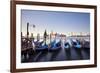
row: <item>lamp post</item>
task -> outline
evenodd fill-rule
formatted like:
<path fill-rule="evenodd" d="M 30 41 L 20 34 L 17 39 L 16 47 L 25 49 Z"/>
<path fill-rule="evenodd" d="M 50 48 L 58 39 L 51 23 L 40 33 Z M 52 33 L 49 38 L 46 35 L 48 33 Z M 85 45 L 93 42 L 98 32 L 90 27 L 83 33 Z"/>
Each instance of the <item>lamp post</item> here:
<path fill-rule="evenodd" d="M 27 48 L 28 46 L 29 35 L 29 26 L 33 26 L 34 29 L 35 27 L 34 23 L 33 25 L 28 24 L 30 23 L 28 22 L 27 22 Z"/>
<path fill-rule="evenodd" d="M 27 40 L 29 37 L 29 26 L 33 26 L 34 29 L 35 27 L 35 25 L 34 24 L 30 25 L 28 21 L 27 26 Z"/>

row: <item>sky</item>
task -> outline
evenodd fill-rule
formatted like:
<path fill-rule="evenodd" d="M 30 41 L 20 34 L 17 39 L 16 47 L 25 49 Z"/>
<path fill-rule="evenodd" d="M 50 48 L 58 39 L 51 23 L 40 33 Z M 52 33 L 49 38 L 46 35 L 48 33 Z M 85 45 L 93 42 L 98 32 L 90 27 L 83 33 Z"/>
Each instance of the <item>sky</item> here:
<path fill-rule="evenodd" d="M 32 32 L 35 37 L 37 34 L 38 33 L 42 36 L 45 30 L 46 30 L 48 34 L 53 31 L 53 32 L 57 33 L 56 32 L 60 34 L 62 33 L 66 35 L 68 34 L 66 33 L 73 32 L 78 33 L 82 32 L 85 33 L 89 33 L 90 31 L 90 13 L 70 12 L 53 11 L 48 11 L 38 10 L 21 10 L 21 30 L 23 33 L 24 36 L 27 32 L 26 33 L 27 27 L 26 28 L 28 22 L 29 24 L 29 31 L 31 34 Z M 32 27 L 32 25 L 35 25 L 35 28 Z"/>

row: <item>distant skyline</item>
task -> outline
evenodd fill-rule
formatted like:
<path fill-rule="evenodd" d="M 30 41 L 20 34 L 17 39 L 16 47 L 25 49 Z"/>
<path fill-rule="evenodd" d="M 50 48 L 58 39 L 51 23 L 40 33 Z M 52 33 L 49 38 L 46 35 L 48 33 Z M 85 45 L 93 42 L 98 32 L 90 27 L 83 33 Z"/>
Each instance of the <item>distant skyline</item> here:
<path fill-rule="evenodd" d="M 85 33 L 89 33 L 90 31 L 90 13 L 70 12 L 53 11 L 44 11 L 40 10 L 42 11 L 38 10 L 21 10 L 21 33 L 22 31 L 24 36 L 27 32 L 26 29 L 27 31 L 27 23 L 28 21 L 30 25 L 29 28 L 30 35 L 32 32 L 35 37 L 39 32 L 40 36 L 43 36 L 43 34 L 45 30 L 46 28 L 46 30 L 49 35 L 51 31 L 55 32 L 56 34 L 56 32 L 60 34 L 62 33 L 66 35 L 70 32 L 81 33 L 79 32 Z M 32 24 L 33 25 L 35 25 L 34 29 L 33 27 Z"/>

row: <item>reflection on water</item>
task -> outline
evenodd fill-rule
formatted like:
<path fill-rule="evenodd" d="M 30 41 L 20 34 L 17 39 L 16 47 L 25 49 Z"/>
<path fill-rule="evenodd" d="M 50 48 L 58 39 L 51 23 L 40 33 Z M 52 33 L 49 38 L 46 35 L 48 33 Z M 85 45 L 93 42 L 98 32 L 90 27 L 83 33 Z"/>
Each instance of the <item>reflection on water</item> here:
<path fill-rule="evenodd" d="M 69 50 L 65 50 L 66 60 L 71 60 L 71 49 L 67 49 Z"/>
<path fill-rule="evenodd" d="M 83 59 L 82 52 L 81 50 L 83 49 L 74 49 L 78 56 L 79 60 L 82 60 Z"/>
<path fill-rule="evenodd" d="M 51 61 L 56 61 L 56 59 L 61 50 L 60 48 L 60 50 L 52 52 L 52 54 L 50 60 Z"/>

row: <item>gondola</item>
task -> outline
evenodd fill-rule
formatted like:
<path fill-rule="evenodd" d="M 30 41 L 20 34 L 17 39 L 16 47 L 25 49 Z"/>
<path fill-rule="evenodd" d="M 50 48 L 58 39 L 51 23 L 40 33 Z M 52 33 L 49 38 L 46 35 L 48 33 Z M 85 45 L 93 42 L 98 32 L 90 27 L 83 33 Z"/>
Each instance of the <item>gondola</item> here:
<path fill-rule="evenodd" d="M 70 48 L 70 44 L 67 42 L 64 43 L 64 48 L 65 50 L 69 50 Z"/>
<path fill-rule="evenodd" d="M 43 42 L 45 41 L 40 41 L 42 42 L 35 42 L 35 51 L 38 52 L 44 51 L 48 51 L 48 45 Z"/>
<path fill-rule="evenodd" d="M 60 50 L 61 48 L 61 41 L 56 42 L 55 39 L 54 41 L 50 43 L 49 51 L 51 52 Z"/>
<path fill-rule="evenodd" d="M 72 47 L 76 48 L 77 49 L 83 48 L 82 47 L 82 46 L 79 40 L 74 39 L 73 41 L 72 39 Z"/>
<path fill-rule="evenodd" d="M 90 41 L 86 41 L 85 39 L 83 46 L 84 49 L 90 49 Z"/>

